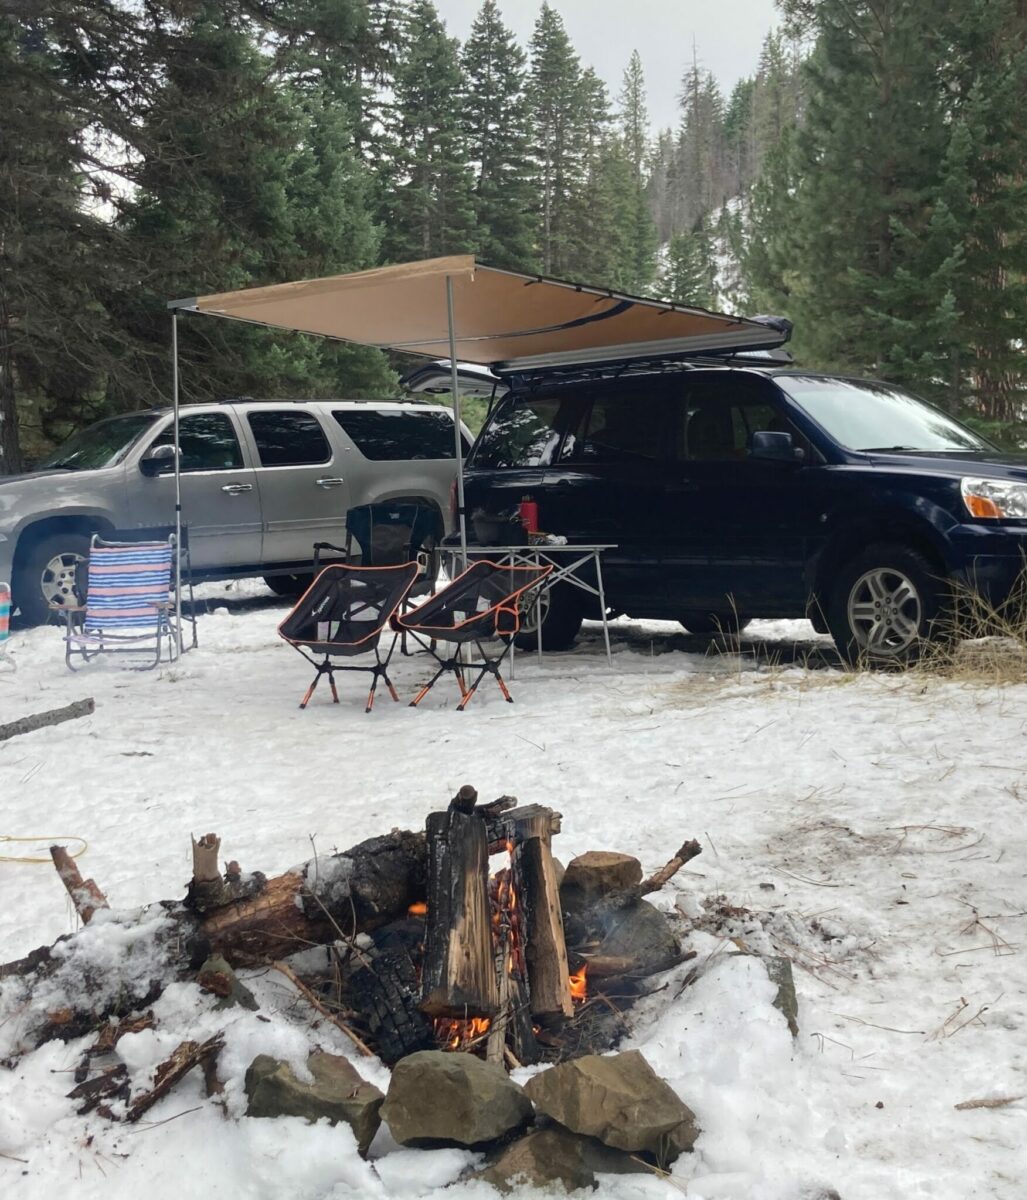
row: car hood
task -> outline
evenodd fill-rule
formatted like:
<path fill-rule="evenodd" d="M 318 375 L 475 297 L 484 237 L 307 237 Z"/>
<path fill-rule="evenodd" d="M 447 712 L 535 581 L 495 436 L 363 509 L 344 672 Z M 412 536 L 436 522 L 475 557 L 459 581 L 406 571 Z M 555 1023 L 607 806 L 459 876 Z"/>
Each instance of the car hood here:
<path fill-rule="evenodd" d="M 71 474 L 66 468 L 51 468 L 49 469 L 0 476 L 0 487 L 22 484 L 35 480 Z"/>
<path fill-rule="evenodd" d="M 976 476 L 998 478 L 1019 482 L 1027 482 L 1027 454 L 1008 453 L 990 450 L 981 452 L 962 452 L 954 451 L 907 453 L 896 452 L 892 453 L 876 452 L 867 456 L 876 464 L 882 466 L 894 466 L 939 474 L 949 474 L 953 476 Z"/>

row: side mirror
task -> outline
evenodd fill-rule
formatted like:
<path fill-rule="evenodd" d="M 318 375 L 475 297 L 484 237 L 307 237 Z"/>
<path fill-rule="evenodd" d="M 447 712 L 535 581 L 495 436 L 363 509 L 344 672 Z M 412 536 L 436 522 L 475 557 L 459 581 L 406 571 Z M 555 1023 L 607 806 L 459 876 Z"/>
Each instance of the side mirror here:
<path fill-rule="evenodd" d="M 148 454 L 141 459 L 139 466 L 143 476 L 154 477 L 160 474 L 173 465 L 176 455 L 175 446 L 168 444 L 163 444 L 152 448 Z"/>
<path fill-rule="evenodd" d="M 796 451 L 791 434 L 787 432 L 757 431 L 752 434 L 750 453 L 750 457 L 754 459 L 780 461 L 793 463 L 801 458 L 801 452 Z"/>

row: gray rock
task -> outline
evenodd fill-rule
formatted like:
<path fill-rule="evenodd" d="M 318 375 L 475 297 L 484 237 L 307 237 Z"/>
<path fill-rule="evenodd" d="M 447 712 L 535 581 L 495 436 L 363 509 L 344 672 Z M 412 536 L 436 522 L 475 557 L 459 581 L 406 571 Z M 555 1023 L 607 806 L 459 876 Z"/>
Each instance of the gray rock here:
<path fill-rule="evenodd" d="M 617 1149 L 650 1154 L 661 1167 L 672 1163 L 682 1151 L 691 1149 L 699 1133 L 693 1114 L 664 1080 L 658 1077 L 640 1051 L 629 1051 L 610 1056 L 586 1056 L 551 1068 L 529 1080 L 524 1090 L 540 1111 L 574 1132 L 592 1136 Z"/>
<path fill-rule="evenodd" d="M 314 1083 L 301 1082 L 288 1064 L 266 1055 L 259 1055 L 248 1068 L 245 1079 L 245 1089 L 248 1099 L 247 1115 L 253 1117 L 299 1116 L 314 1121 L 325 1117 L 333 1124 L 344 1122 L 352 1128 L 357 1139 L 359 1153 L 364 1156 L 380 1125 L 380 1110 L 384 1099 L 380 1089 L 364 1081 L 346 1057 L 315 1051 L 308 1057 L 307 1065 L 314 1077 Z"/>
<path fill-rule="evenodd" d="M 647 901 L 638 900 L 626 906 L 600 906 L 595 912 L 594 920 L 598 919 L 605 934 L 596 953 L 600 956 L 614 958 L 634 958 L 636 965 L 631 973 L 644 975 L 666 970 L 680 961 L 681 949 L 665 915 Z"/>
<path fill-rule="evenodd" d="M 573 859 L 567 866 L 560 888 L 562 905 L 572 911 L 577 911 L 593 904 L 604 896 L 629 890 L 639 884 L 642 878 L 642 864 L 634 857 L 616 852 L 590 851 Z"/>
<path fill-rule="evenodd" d="M 255 1012 L 260 1007 L 251 991 L 239 981 L 234 971 L 227 961 L 220 954 L 213 954 L 205 961 L 197 975 L 197 981 L 202 990 L 212 993 L 219 998 L 213 1007 L 220 1009 L 238 1005 Z"/>
<path fill-rule="evenodd" d="M 772 1003 L 784 1015 L 793 1038 L 798 1037 L 798 1005 L 791 961 L 786 957 L 767 957 L 764 961 L 769 978 L 777 987 L 777 993 Z"/>
<path fill-rule="evenodd" d="M 421 1051 L 403 1058 L 395 1067 L 381 1115 L 396 1141 L 403 1145 L 428 1148 L 441 1146 L 480 1147 L 496 1140 L 527 1124 L 533 1117 L 532 1105 L 522 1089 L 509 1078 L 502 1066 L 486 1062 L 469 1053 L 433 1051 Z"/>
<path fill-rule="evenodd" d="M 648 1169 L 624 1151 L 612 1149 L 596 1139 L 573 1133 L 557 1125 L 534 1129 L 503 1149 L 495 1160 L 472 1177 L 485 1181 L 506 1194 L 524 1185 L 542 1188 L 559 1183 L 569 1192 L 583 1188 L 593 1188 L 596 1184 L 595 1173 L 629 1173 L 642 1172 Z"/>

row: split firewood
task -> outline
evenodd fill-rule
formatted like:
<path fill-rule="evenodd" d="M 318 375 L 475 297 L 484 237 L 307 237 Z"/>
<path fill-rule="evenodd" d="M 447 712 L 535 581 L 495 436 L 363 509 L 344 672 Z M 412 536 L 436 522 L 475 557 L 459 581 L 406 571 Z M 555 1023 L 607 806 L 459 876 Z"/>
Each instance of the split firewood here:
<path fill-rule="evenodd" d="M 488 844 L 485 824 L 467 807 L 472 789 L 463 788 L 446 811 L 430 813 L 425 821 L 428 852 L 426 934 L 422 970 L 422 1012 L 429 1016 L 459 1019 L 494 1017 L 498 1007 L 498 991 L 493 952 L 488 887 Z"/>
<path fill-rule="evenodd" d="M 61 708 L 21 718 L 12 722 L 0 724 L 0 741 L 92 714 L 95 710 L 95 701 L 91 698 L 74 702 Z"/>
<path fill-rule="evenodd" d="M 107 900 L 103 893 L 92 879 L 83 880 L 75 861 L 64 847 L 54 844 L 49 850 L 59 876 L 74 904 L 83 924 L 88 924 L 96 910 L 110 908 Z"/>
<path fill-rule="evenodd" d="M 688 862 L 703 852 L 697 840 L 690 840 L 682 845 L 674 857 L 661 868 L 638 886 L 638 895 L 643 896 L 660 889 Z"/>
<path fill-rule="evenodd" d="M 202 1043 L 186 1040 L 176 1048 L 170 1057 L 157 1067 L 153 1088 L 136 1096 L 129 1105 L 125 1119 L 130 1123 L 136 1122 L 163 1097 L 193 1068 L 208 1059 L 215 1059 L 224 1045 L 224 1035 L 218 1034 Z"/>

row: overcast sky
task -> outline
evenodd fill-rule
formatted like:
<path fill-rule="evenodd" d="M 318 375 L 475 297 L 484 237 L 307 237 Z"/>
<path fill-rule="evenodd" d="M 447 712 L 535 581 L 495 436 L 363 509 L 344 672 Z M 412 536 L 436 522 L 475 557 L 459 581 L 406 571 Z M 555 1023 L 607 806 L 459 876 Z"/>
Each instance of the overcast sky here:
<path fill-rule="evenodd" d="M 584 65 L 592 65 L 607 84 L 614 99 L 619 95 L 623 71 L 634 48 L 641 54 L 646 80 L 652 129 L 677 124 L 676 100 L 683 71 L 691 60 L 694 37 L 701 66 L 712 71 L 727 94 L 737 80 L 755 69 L 762 40 L 778 19 L 773 0 L 550 0 L 552 7 L 561 13 L 571 40 Z M 526 50 L 540 6 L 536 0 L 499 0 L 503 18 Z M 464 41 L 480 5 L 480 0 L 434 0 L 450 34 Z"/>

